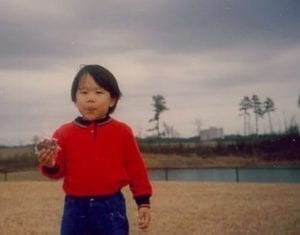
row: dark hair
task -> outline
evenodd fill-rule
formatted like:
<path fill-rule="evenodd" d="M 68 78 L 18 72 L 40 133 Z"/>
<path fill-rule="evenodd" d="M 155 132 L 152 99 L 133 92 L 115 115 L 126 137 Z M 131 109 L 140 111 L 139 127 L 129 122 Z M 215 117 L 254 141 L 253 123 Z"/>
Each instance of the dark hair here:
<path fill-rule="evenodd" d="M 79 83 L 82 77 L 87 74 L 91 75 L 91 76 L 97 84 L 106 90 L 110 93 L 111 97 L 116 99 L 115 105 L 109 108 L 109 109 L 108 113 L 112 113 L 115 109 L 118 101 L 122 95 L 120 90 L 116 79 L 112 73 L 110 71 L 103 67 L 99 65 L 84 65 L 78 72 L 75 77 L 72 84 L 71 91 L 71 98 L 73 102 L 76 102 L 76 94 L 78 89 Z"/>

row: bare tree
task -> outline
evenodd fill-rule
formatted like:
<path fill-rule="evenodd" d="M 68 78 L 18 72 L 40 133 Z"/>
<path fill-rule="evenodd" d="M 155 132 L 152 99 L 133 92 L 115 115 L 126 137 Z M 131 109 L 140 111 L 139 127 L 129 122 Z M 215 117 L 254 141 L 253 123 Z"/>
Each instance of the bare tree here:
<path fill-rule="evenodd" d="M 163 125 L 163 135 L 168 138 L 172 138 L 170 139 L 176 138 L 180 136 L 179 132 L 177 131 L 176 130 L 172 125 L 168 125 L 168 124 L 164 122 Z"/>
<path fill-rule="evenodd" d="M 32 138 L 32 141 L 34 145 L 38 143 L 39 139 L 40 138 L 36 135 L 35 134 Z"/>
<path fill-rule="evenodd" d="M 201 139 L 201 135 L 202 121 L 198 118 L 197 117 L 194 121 L 194 125 L 196 126 L 197 135 L 199 138 L 200 141 Z"/>

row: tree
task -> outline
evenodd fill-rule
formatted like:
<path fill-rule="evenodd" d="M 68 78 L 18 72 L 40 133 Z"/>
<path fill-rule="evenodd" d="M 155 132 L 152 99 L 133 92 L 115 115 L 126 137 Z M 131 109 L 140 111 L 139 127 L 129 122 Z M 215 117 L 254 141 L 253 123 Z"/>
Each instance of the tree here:
<path fill-rule="evenodd" d="M 264 102 L 264 108 L 263 112 L 268 114 L 268 118 L 269 122 L 270 132 L 273 133 L 273 127 L 271 119 L 271 112 L 275 111 L 274 103 L 272 99 L 268 97 L 267 97 L 265 101 Z"/>
<path fill-rule="evenodd" d="M 244 116 L 244 135 L 250 134 L 250 112 L 249 114 L 248 109 L 251 109 L 253 105 L 251 99 L 247 96 L 245 96 L 241 101 L 239 105 L 240 106 L 239 110 L 242 111 L 242 114 L 239 115 Z M 247 130 L 248 128 L 248 132 Z"/>
<path fill-rule="evenodd" d="M 153 104 L 152 105 L 154 109 L 153 108 L 154 113 L 154 117 L 149 120 L 149 122 L 155 122 L 155 126 L 147 131 L 156 131 L 157 135 L 157 137 L 159 137 L 161 136 L 160 129 L 160 117 L 161 113 L 167 110 L 168 110 L 165 99 L 162 95 L 159 94 L 157 95 L 152 96 L 153 102 Z"/>
<path fill-rule="evenodd" d="M 169 125 L 168 124 L 164 122 L 163 125 L 163 134 L 165 137 L 173 139 L 174 138 L 178 138 L 179 136 L 179 132 L 175 130 L 175 128 L 173 126 Z"/>
<path fill-rule="evenodd" d="M 201 133 L 202 123 L 201 119 L 198 118 L 194 120 L 194 123 L 196 127 L 197 134 L 199 138 L 199 142 L 201 139 Z"/>
<path fill-rule="evenodd" d="M 299 94 L 298 101 L 298 106 L 300 109 L 300 96 Z"/>
<path fill-rule="evenodd" d="M 255 121 L 256 133 L 257 135 L 259 131 L 258 126 L 258 120 L 259 118 L 263 118 L 264 113 L 261 107 L 261 103 L 257 95 L 253 95 L 252 98 L 252 105 L 253 105 L 252 107 L 255 114 Z"/>
<path fill-rule="evenodd" d="M 32 141 L 35 146 L 38 142 L 39 140 L 39 137 L 36 135 L 35 134 L 32 138 Z"/>

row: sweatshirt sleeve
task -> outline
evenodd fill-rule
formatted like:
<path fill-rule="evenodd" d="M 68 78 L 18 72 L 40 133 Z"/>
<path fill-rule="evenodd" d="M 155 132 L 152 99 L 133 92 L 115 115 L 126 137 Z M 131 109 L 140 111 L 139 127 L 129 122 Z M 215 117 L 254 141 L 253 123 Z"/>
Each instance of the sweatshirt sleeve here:
<path fill-rule="evenodd" d="M 138 146 L 131 129 L 129 127 L 129 131 L 126 137 L 125 154 L 125 159 L 126 159 L 125 163 L 126 169 L 130 179 L 130 188 L 132 192 L 137 205 L 146 204 L 150 204 L 150 198 L 152 195 L 152 189 L 145 165 L 143 160 Z"/>
<path fill-rule="evenodd" d="M 64 177 L 65 167 L 65 157 L 63 141 L 62 137 L 59 130 L 58 130 L 53 134 L 53 138 L 57 139 L 57 142 L 59 146 L 59 150 L 56 155 L 55 157 L 56 163 L 54 167 L 47 167 L 39 165 L 39 169 L 42 174 L 47 177 L 53 179 L 59 179 L 63 177 Z"/>

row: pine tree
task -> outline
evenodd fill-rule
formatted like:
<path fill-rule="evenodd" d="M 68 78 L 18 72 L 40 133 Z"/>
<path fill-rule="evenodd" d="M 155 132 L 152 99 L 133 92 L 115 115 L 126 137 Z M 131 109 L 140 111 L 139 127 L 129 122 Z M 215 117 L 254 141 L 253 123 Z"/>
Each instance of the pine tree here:
<path fill-rule="evenodd" d="M 273 127 L 271 117 L 271 112 L 275 111 L 274 103 L 272 99 L 268 97 L 267 97 L 265 101 L 264 102 L 264 108 L 263 112 L 268 114 L 268 118 L 269 122 L 270 132 L 273 133 Z"/>
<path fill-rule="evenodd" d="M 153 105 L 154 111 L 154 117 L 149 120 L 149 122 L 155 122 L 155 126 L 152 128 L 147 131 L 156 131 L 157 135 L 157 137 L 159 137 L 161 136 L 160 129 L 160 117 L 161 113 L 167 110 L 168 110 L 165 99 L 162 95 L 159 94 L 157 95 L 152 96 L 153 102 L 152 107 Z"/>

